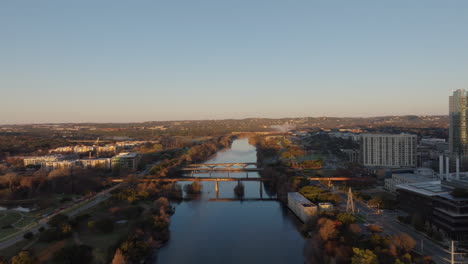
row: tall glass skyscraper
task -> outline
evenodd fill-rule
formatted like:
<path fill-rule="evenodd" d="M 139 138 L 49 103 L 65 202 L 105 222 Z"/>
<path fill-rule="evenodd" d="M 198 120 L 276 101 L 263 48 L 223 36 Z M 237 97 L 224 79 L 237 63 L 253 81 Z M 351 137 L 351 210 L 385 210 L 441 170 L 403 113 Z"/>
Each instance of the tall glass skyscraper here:
<path fill-rule="evenodd" d="M 462 161 L 465 161 L 468 156 L 468 128 L 467 130 L 468 105 L 467 107 L 468 97 L 467 92 L 463 89 L 459 89 L 453 93 L 453 95 L 449 97 L 449 115 L 450 119 L 449 136 L 449 149 L 451 153 L 455 155 L 460 157 Z"/>

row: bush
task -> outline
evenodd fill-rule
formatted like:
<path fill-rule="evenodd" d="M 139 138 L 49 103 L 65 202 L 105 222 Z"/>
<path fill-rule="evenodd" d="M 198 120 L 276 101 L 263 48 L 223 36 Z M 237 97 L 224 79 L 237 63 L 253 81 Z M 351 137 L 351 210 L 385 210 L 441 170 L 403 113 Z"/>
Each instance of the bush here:
<path fill-rule="evenodd" d="M 126 208 L 125 208 L 120 211 L 121 214 L 125 217 L 130 219 L 132 218 L 136 218 L 139 216 L 140 216 L 144 209 L 142 207 L 138 206 L 131 206 Z"/>
<path fill-rule="evenodd" d="M 64 238 L 65 236 L 59 229 L 55 228 L 50 228 L 52 229 L 47 229 L 40 234 L 39 237 L 39 241 L 42 242 L 50 242 Z M 69 232 L 68 234 L 70 234 Z"/>
<path fill-rule="evenodd" d="M 54 254 L 53 260 L 57 263 L 78 264 L 84 264 L 91 263 L 93 259 L 92 249 L 90 246 L 84 245 L 71 245 L 73 246 L 68 246 L 63 248 Z"/>
<path fill-rule="evenodd" d="M 87 225 L 89 229 L 90 228 L 94 228 L 96 224 L 96 222 L 94 221 L 88 221 Z"/>
<path fill-rule="evenodd" d="M 105 233 L 111 233 L 114 229 L 114 221 L 113 221 L 109 218 L 102 218 L 95 222 L 95 226 L 100 232 Z"/>
<path fill-rule="evenodd" d="M 64 224 L 68 223 L 69 219 L 70 218 L 66 215 L 62 214 L 57 214 L 48 221 L 48 224 L 53 227 L 59 227 L 63 224 Z"/>
<path fill-rule="evenodd" d="M 35 235 L 31 232 L 28 232 L 23 235 L 24 238 L 29 240 L 33 238 L 34 236 Z"/>

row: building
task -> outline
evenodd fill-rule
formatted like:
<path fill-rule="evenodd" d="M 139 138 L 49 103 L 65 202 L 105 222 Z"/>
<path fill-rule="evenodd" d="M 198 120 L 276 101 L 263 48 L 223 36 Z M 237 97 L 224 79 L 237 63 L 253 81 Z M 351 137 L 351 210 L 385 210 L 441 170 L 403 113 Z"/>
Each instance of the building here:
<path fill-rule="evenodd" d="M 417 146 L 417 136 L 409 134 L 361 134 L 361 153 L 362 157 L 361 159 L 364 166 L 375 167 L 400 168 L 401 167 L 415 167 L 417 160 L 416 154 Z"/>
<path fill-rule="evenodd" d="M 460 241 L 468 241 L 468 197 L 456 197 L 452 195 L 452 190 L 456 187 L 468 190 L 468 175 L 464 172 L 462 181 L 454 179 L 423 182 L 408 184 L 397 185 L 398 199 L 400 203 L 400 208 L 405 211 L 413 218 L 420 219 L 434 228 L 449 238 Z"/>
<path fill-rule="evenodd" d="M 288 195 L 288 207 L 302 222 L 307 223 L 313 217 L 317 215 L 318 207 L 307 199 L 304 196 L 297 192 L 289 192 Z"/>
<path fill-rule="evenodd" d="M 51 162 L 67 160 L 76 159 L 76 155 L 62 155 L 59 154 L 55 155 L 38 156 L 24 157 L 23 162 L 24 166 L 41 166 L 45 163 L 47 162 Z"/>
<path fill-rule="evenodd" d="M 108 144 L 104 146 L 98 146 L 97 149 L 98 153 L 112 153 L 110 152 L 115 153 L 117 151 L 117 147 L 116 145 Z"/>
<path fill-rule="evenodd" d="M 332 204 L 328 202 L 324 202 L 322 203 L 318 203 L 318 207 L 320 211 L 333 211 L 334 207 L 333 204 Z"/>
<path fill-rule="evenodd" d="M 59 161 L 47 161 L 43 163 L 42 162 L 41 168 L 45 169 L 46 170 L 65 169 L 74 167 L 74 166 L 78 165 L 77 160 L 63 160 Z"/>
<path fill-rule="evenodd" d="M 461 161 L 461 166 L 463 170 L 467 170 L 468 168 L 468 112 L 467 114 L 468 109 L 467 102 L 468 104 L 467 92 L 463 89 L 459 89 L 453 93 L 453 95 L 449 97 L 449 118 L 450 122 L 449 127 L 449 150 L 452 155 L 460 157 Z"/>
<path fill-rule="evenodd" d="M 353 149 L 341 149 L 341 153 L 342 152 L 347 155 L 348 161 L 351 163 L 359 163 L 360 161 L 360 154 L 359 150 Z"/>
<path fill-rule="evenodd" d="M 91 168 L 96 169 L 96 168 L 101 169 L 110 169 L 111 167 L 111 159 L 109 158 L 98 158 L 94 159 L 81 159 L 76 161 L 84 168 L 87 169 Z"/>
<path fill-rule="evenodd" d="M 113 169 L 124 169 L 137 170 L 138 166 L 139 159 L 139 155 L 136 153 L 121 153 L 118 155 L 114 156 L 111 160 L 111 165 Z"/>
<path fill-rule="evenodd" d="M 433 181 L 435 176 L 433 169 L 423 168 L 418 168 L 413 171 L 413 173 L 403 172 L 396 172 L 392 173 L 392 177 L 384 180 L 385 184 L 384 185 L 384 189 L 392 193 L 396 193 L 396 185 L 415 183 Z"/>

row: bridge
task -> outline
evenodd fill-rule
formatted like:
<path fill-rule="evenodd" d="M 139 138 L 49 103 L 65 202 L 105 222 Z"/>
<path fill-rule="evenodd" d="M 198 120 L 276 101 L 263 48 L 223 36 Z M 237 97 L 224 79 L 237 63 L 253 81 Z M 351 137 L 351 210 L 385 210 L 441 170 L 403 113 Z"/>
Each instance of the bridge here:
<path fill-rule="evenodd" d="M 214 182 L 223 181 L 248 181 L 267 182 L 273 180 L 270 178 L 264 178 L 260 177 L 256 178 L 242 177 L 180 177 L 174 178 L 165 177 L 161 178 L 138 179 L 139 182 L 170 182 L 189 181 L 193 182 L 194 181 L 216 181 Z M 376 179 L 369 177 L 305 177 L 306 180 L 313 181 L 372 181 Z M 126 181 L 123 179 L 112 179 L 112 182 L 120 183 Z"/>
<path fill-rule="evenodd" d="M 204 173 L 223 172 L 258 172 L 262 170 L 261 168 L 229 168 L 231 167 L 223 168 L 213 168 L 193 167 L 185 167 L 187 168 L 182 168 L 181 171 L 185 171 L 195 173 Z"/>
<path fill-rule="evenodd" d="M 258 172 L 263 170 L 257 167 L 257 163 L 249 162 L 240 162 L 236 163 L 217 163 L 195 164 L 191 164 L 187 167 L 180 169 L 181 171 L 186 172 L 190 172 L 191 175 L 201 173 L 207 174 L 208 172 L 211 177 L 211 173 L 229 173 L 235 173 L 246 172 L 248 178 L 248 172 Z"/>
<path fill-rule="evenodd" d="M 260 199 L 264 199 L 263 196 L 263 182 L 268 182 L 272 180 L 271 178 L 255 177 L 256 178 L 242 177 L 183 177 L 171 178 L 160 178 L 142 179 L 138 179 L 139 182 L 162 182 L 171 183 L 184 181 L 195 182 L 215 182 L 215 186 L 216 200 L 220 200 L 219 197 L 219 182 L 238 182 L 239 184 L 243 182 L 259 182 L 259 189 Z M 305 177 L 306 180 L 313 181 L 366 181 L 373 180 L 373 178 L 365 177 L 327 177 Z M 113 179 L 112 182 L 120 183 L 124 181 L 124 179 Z"/>
<path fill-rule="evenodd" d="M 219 163 L 195 164 L 190 164 L 189 167 L 206 167 L 210 168 L 221 167 L 229 168 L 235 166 L 245 168 L 249 166 L 257 166 L 257 163 L 247 162 L 240 162 L 238 163 Z"/>

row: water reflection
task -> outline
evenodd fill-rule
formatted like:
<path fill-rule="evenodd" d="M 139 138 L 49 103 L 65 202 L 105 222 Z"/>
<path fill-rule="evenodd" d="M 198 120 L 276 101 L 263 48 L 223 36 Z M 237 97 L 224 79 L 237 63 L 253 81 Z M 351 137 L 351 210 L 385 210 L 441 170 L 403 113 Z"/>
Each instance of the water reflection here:
<path fill-rule="evenodd" d="M 250 199 L 260 198 L 260 189 L 264 198 L 272 198 L 266 192 L 263 182 L 244 182 L 245 201 L 219 201 L 223 198 L 228 199 L 236 198 L 234 191 L 237 182 L 232 182 L 218 182 L 218 201 L 210 201 L 216 197 L 215 182 L 203 182 L 203 192 L 200 199 L 181 203 L 176 206 L 176 212 L 171 219 L 171 238 L 167 245 L 158 251 L 157 258 L 157 264 L 174 263 L 180 264 L 189 263 L 201 263 L 205 264 L 212 263 L 304 263 L 303 256 L 304 240 L 297 230 L 297 219 L 277 201 L 255 201 Z M 248 139 L 240 139 L 233 142 L 231 149 L 222 151 L 205 163 L 221 163 L 256 162 L 256 151 L 254 147 L 248 144 Z M 246 173 L 230 173 L 230 177 L 245 177 Z M 259 177 L 258 173 L 249 172 L 249 177 Z M 211 176 L 227 176 L 221 173 L 215 174 Z M 209 175 L 197 174 L 205 177 Z M 184 182 L 180 184 L 187 184 L 190 182 Z"/>

